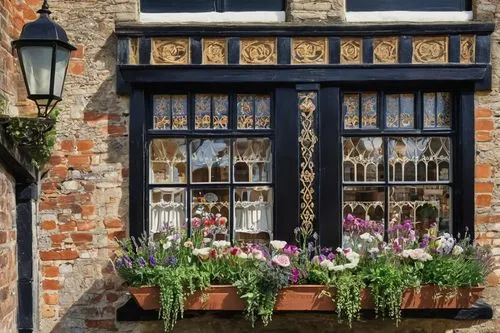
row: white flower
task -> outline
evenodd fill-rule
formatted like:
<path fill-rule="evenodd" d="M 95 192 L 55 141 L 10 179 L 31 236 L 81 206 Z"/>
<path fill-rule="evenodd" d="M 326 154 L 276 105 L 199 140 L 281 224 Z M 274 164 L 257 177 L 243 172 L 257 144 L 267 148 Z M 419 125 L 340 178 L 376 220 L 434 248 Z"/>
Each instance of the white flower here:
<path fill-rule="evenodd" d="M 168 241 L 172 241 L 173 240 L 173 236 L 172 235 L 168 235 L 170 236 L 166 236 L 168 237 L 166 238 Z"/>
<path fill-rule="evenodd" d="M 287 242 L 285 241 L 274 240 L 270 242 L 270 245 L 276 250 L 280 250 L 284 248 L 287 244 Z"/>
<path fill-rule="evenodd" d="M 201 258 L 202 259 L 208 259 L 211 248 L 207 247 L 199 249 L 193 249 L 193 250 L 192 254 Z"/>
<path fill-rule="evenodd" d="M 452 254 L 456 256 L 460 255 L 464 251 L 462 247 L 458 245 L 457 245 L 453 248 L 452 253 Z"/>
<path fill-rule="evenodd" d="M 343 266 L 348 269 L 351 269 L 356 267 L 358 263 L 359 262 L 354 262 L 346 264 Z"/>
<path fill-rule="evenodd" d="M 360 238 L 363 240 L 369 243 L 372 242 L 373 238 L 373 236 L 372 236 L 367 232 L 366 232 L 362 234 L 361 233 Z"/>
<path fill-rule="evenodd" d="M 239 252 L 236 256 L 239 258 L 243 259 L 247 259 L 248 257 L 249 256 L 245 253 L 241 251 L 242 252 Z"/>
<path fill-rule="evenodd" d="M 402 257 L 407 258 L 411 258 L 412 260 L 419 261 L 423 262 L 432 260 L 432 256 L 430 254 L 426 253 L 424 249 L 423 249 L 417 248 L 419 249 L 414 249 L 404 250 L 401 254 Z"/>
<path fill-rule="evenodd" d="M 369 248 L 368 252 L 373 255 L 376 254 L 380 253 L 379 252 L 379 249 L 375 247 L 370 249 Z"/>
<path fill-rule="evenodd" d="M 222 240 L 218 240 L 220 241 L 215 241 L 211 244 L 216 248 L 223 248 L 231 246 L 231 243 L 228 241 Z"/>
<path fill-rule="evenodd" d="M 262 251 L 257 249 L 253 249 L 251 253 L 251 255 L 253 258 L 253 259 L 265 261 L 266 260 L 264 256 Z"/>
<path fill-rule="evenodd" d="M 337 271 L 341 271 L 345 269 L 345 265 L 335 265 L 329 270 Z"/>
<path fill-rule="evenodd" d="M 331 260 L 326 259 L 324 260 L 320 263 L 320 266 L 328 268 L 334 264 L 330 261 Z"/>
<path fill-rule="evenodd" d="M 339 253 L 343 253 L 343 252 L 342 248 L 338 247 L 337 246 L 336 252 Z"/>
<path fill-rule="evenodd" d="M 375 236 L 378 241 L 381 242 L 383 241 L 383 236 L 381 234 L 377 233 Z"/>
<path fill-rule="evenodd" d="M 168 249 L 172 246 L 172 242 L 171 241 L 167 241 L 167 242 L 163 244 L 163 249 L 167 250 Z"/>
<path fill-rule="evenodd" d="M 211 238 L 203 238 L 203 243 L 206 244 L 210 243 L 212 240 Z"/>
<path fill-rule="evenodd" d="M 357 253 L 353 251 L 346 253 L 346 258 L 351 262 L 359 262 L 360 255 Z"/>

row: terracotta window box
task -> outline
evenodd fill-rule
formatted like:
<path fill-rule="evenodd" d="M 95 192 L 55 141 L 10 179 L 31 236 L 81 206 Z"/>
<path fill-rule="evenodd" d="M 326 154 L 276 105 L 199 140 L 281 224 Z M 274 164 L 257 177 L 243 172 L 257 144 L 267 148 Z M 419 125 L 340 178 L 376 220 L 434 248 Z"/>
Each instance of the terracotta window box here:
<path fill-rule="evenodd" d="M 427 285 L 417 289 L 408 289 L 403 296 L 402 309 L 469 309 L 481 296 L 484 287 L 462 288 L 448 290 L 440 289 L 436 286 Z M 288 287 L 280 292 L 275 307 L 275 311 L 335 311 L 335 305 L 328 296 L 323 295 L 325 291 L 334 292 L 321 285 L 298 285 Z M 197 292 L 186 299 L 185 310 L 201 310 L 224 311 L 244 310 L 245 302 L 239 297 L 236 287 L 229 285 L 215 285 L 202 292 Z M 144 310 L 155 310 L 160 308 L 158 287 L 130 287 L 129 291 L 140 307 Z M 362 309 L 374 309 L 373 299 L 369 290 L 365 289 L 362 294 Z"/>

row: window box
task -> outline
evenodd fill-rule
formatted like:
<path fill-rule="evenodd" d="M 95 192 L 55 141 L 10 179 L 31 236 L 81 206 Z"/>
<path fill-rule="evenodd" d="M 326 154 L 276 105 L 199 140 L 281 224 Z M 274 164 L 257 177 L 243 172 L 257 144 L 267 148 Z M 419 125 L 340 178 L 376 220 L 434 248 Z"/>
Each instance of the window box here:
<path fill-rule="evenodd" d="M 461 288 L 455 289 L 442 289 L 433 285 L 426 285 L 418 289 L 408 289 L 403 296 L 402 309 L 463 309 L 470 308 L 481 297 L 484 287 Z M 275 308 L 276 311 L 335 311 L 335 305 L 328 296 L 323 296 L 324 292 L 329 290 L 324 286 L 320 285 L 297 285 L 286 288 L 280 292 Z M 236 287 L 229 285 L 215 285 L 203 292 L 197 292 L 188 298 L 185 304 L 185 310 L 237 311 L 245 310 L 245 303 L 238 295 Z M 140 307 L 144 310 L 154 310 L 160 308 L 159 297 L 159 287 L 129 287 L 129 291 Z M 374 309 L 374 304 L 371 294 L 368 289 L 364 289 L 362 299 L 362 309 Z"/>

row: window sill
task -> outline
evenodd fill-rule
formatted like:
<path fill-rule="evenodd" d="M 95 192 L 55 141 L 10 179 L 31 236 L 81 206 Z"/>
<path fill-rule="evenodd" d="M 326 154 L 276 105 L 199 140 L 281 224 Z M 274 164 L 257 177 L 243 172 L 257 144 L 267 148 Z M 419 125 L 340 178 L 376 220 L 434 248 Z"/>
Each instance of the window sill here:
<path fill-rule="evenodd" d="M 472 21 L 473 17 L 472 11 L 369 11 L 363 11 L 357 12 L 351 11 L 346 13 L 346 21 L 358 23 L 365 22 L 441 22 L 463 22 Z"/>
<path fill-rule="evenodd" d="M 232 23 L 236 22 L 247 23 L 276 23 L 285 21 L 285 11 L 253 11 L 249 12 L 245 11 L 239 12 L 219 12 L 179 13 L 140 13 L 140 22 L 145 23 Z"/>

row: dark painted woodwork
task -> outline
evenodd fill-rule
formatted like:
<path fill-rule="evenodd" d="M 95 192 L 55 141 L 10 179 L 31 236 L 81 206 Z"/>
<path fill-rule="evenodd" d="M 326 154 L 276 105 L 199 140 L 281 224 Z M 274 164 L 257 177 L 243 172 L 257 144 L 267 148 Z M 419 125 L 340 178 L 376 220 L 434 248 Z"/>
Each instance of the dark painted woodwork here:
<path fill-rule="evenodd" d="M 412 37 L 410 36 L 400 36 L 399 39 L 399 63 L 404 64 L 411 64 L 412 62 L 413 52 Z"/>
<path fill-rule="evenodd" d="M 362 50 L 363 54 L 363 63 L 368 64 L 374 63 L 373 62 L 373 38 L 369 37 L 364 37 L 363 40 Z"/>
<path fill-rule="evenodd" d="M 151 62 L 151 39 L 147 37 L 141 37 L 139 40 L 139 64 L 150 64 Z"/>
<path fill-rule="evenodd" d="M 291 38 L 289 37 L 281 37 L 279 38 L 278 39 L 278 64 L 290 64 L 291 62 Z"/>
<path fill-rule="evenodd" d="M 194 38 L 190 38 L 190 43 L 191 63 L 194 64 L 201 64 L 202 62 L 202 41 L 201 37 L 192 37 Z"/>
<path fill-rule="evenodd" d="M 407 0 L 346 0 L 346 5 L 347 11 L 463 11 L 471 9 L 471 0 L 419 0 L 421 1 Z"/>
<path fill-rule="evenodd" d="M 476 36 L 476 50 L 475 48 L 476 56 L 476 62 L 479 63 L 490 63 L 491 53 L 490 35 L 483 35 L 481 34 Z"/>
<path fill-rule="evenodd" d="M 240 52 L 240 41 L 239 37 L 232 37 L 228 38 L 228 63 L 231 64 L 239 64 Z"/>
<path fill-rule="evenodd" d="M 340 62 L 340 38 L 338 37 L 330 37 L 328 38 L 329 44 L 329 63 L 332 64 L 339 64 Z"/>
<path fill-rule="evenodd" d="M 449 62 L 452 63 L 459 63 L 460 61 L 460 35 L 450 35 L 449 38 L 448 50 L 449 58 Z"/>

